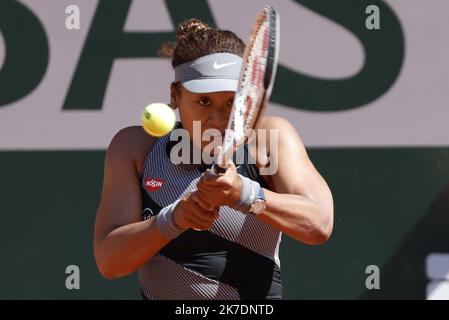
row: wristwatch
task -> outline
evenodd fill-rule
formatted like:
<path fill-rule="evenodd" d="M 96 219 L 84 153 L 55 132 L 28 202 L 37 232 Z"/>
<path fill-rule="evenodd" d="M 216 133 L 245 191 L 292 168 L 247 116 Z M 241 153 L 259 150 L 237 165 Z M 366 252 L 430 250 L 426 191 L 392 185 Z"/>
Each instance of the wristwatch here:
<path fill-rule="evenodd" d="M 262 187 L 260 187 L 259 193 L 256 200 L 251 204 L 249 211 L 250 214 L 258 215 L 263 212 L 266 208 L 266 201 L 264 192 Z"/>

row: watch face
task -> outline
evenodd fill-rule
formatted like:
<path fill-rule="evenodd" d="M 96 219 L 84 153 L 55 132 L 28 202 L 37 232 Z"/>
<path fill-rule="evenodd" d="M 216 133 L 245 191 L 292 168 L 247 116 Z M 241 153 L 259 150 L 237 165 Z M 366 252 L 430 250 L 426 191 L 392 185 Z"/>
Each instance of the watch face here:
<path fill-rule="evenodd" d="M 259 214 L 265 210 L 266 206 L 265 201 L 261 200 L 256 200 L 253 204 L 251 210 L 251 212 L 255 214 Z"/>

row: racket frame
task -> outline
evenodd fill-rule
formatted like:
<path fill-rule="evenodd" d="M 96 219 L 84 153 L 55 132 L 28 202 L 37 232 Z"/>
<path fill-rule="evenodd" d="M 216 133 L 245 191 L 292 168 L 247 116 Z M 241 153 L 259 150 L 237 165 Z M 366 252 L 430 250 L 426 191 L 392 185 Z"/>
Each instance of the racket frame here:
<path fill-rule="evenodd" d="M 280 24 L 279 15 L 275 8 L 271 6 L 265 6 L 259 13 L 256 21 L 253 25 L 245 51 L 244 50 L 243 62 L 237 89 L 233 103 L 231 114 L 225 134 L 222 147 L 218 155 L 217 161 L 212 167 L 212 171 L 218 174 L 226 173 L 226 165 L 234 152 L 233 148 L 235 143 L 236 148 L 245 143 L 250 129 L 256 129 L 261 115 L 265 109 L 270 97 L 275 79 L 279 57 L 280 29 Z M 246 103 L 239 101 L 242 95 L 240 92 L 245 75 L 248 57 L 250 54 L 261 23 L 260 20 L 264 18 L 263 15 L 268 15 L 270 28 L 268 51 L 267 56 L 269 60 L 267 66 L 264 77 L 263 86 L 264 92 L 261 98 L 258 102 L 259 106 L 256 109 L 257 114 L 254 115 L 248 127 L 243 128 L 244 132 L 240 134 L 240 141 L 236 141 L 235 126 L 235 120 L 234 116 L 237 103 Z"/>

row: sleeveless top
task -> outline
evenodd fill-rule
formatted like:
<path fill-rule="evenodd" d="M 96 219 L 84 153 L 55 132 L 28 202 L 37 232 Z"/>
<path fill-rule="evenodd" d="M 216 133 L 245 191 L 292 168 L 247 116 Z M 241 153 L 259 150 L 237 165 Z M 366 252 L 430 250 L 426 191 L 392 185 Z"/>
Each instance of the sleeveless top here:
<path fill-rule="evenodd" d="M 282 283 L 280 275 L 279 247 L 282 233 L 253 215 L 246 215 L 227 206 L 221 206 L 219 212 L 219 217 L 208 231 L 197 231 L 189 229 L 170 242 L 138 270 L 140 288 L 147 299 L 216 299 L 223 300 L 246 299 L 282 299 Z M 150 219 L 155 217 L 161 209 L 196 189 L 196 184 L 204 171 L 211 166 L 203 165 L 192 172 L 170 162 L 170 149 L 178 142 L 170 141 L 170 134 L 158 139 L 146 157 L 140 179 L 142 199 L 142 219 Z M 243 156 L 243 159 L 234 157 L 238 173 L 260 183 L 262 187 L 268 188 L 254 164 L 250 163 L 246 145 L 244 153 L 235 152 Z"/>

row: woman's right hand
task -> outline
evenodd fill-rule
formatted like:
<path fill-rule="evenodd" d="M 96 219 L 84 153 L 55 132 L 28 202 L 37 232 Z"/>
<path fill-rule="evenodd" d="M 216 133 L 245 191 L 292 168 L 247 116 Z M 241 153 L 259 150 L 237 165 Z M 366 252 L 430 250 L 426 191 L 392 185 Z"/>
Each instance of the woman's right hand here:
<path fill-rule="evenodd" d="M 195 190 L 195 192 L 190 193 L 180 200 L 175 209 L 173 213 L 175 222 L 178 227 L 185 229 L 191 228 L 197 230 L 209 230 L 213 223 L 219 216 L 219 207 L 214 208 L 204 203 L 199 199 L 198 195 Z"/>

